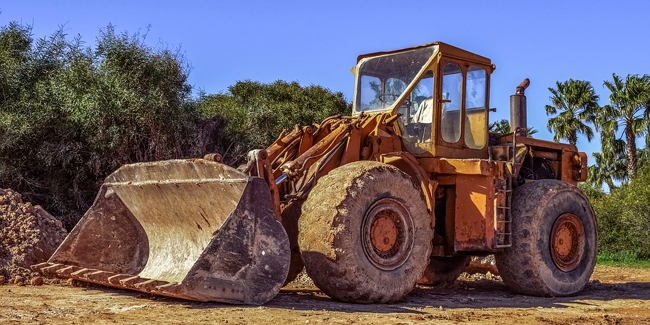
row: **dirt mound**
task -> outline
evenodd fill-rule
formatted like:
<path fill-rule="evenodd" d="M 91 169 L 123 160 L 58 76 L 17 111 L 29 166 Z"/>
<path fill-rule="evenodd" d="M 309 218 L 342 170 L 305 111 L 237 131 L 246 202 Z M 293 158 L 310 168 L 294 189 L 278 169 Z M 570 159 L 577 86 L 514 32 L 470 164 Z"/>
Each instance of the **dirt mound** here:
<path fill-rule="evenodd" d="M 307 275 L 306 270 L 303 269 L 297 276 L 296 278 L 291 284 L 296 287 L 316 287 L 316 285 L 314 284 L 312 279 Z"/>
<path fill-rule="evenodd" d="M 34 284 L 42 283 L 42 279 L 32 279 L 34 275 L 28 266 L 47 261 L 66 236 L 67 232 L 63 227 L 61 222 L 48 213 L 39 206 L 34 206 L 28 202 L 23 202 L 20 194 L 10 189 L 0 189 L 0 284 L 8 282 L 20 284 L 31 280 Z"/>

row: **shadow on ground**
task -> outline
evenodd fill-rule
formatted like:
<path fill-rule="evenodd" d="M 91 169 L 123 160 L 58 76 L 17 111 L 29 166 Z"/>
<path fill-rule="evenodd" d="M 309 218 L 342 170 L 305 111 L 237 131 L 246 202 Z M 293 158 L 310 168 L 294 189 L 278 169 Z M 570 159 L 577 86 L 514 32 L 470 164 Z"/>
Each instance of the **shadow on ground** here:
<path fill-rule="evenodd" d="M 344 303 L 333 300 L 314 287 L 293 287 L 285 288 L 272 300 L 262 307 L 272 309 L 315 310 L 345 312 L 398 313 L 421 314 L 421 309 L 428 308 L 456 309 L 471 308 L 565 308 L 571 305 L 590 305 L 595 301 L 606 301 L 622 299 L 650 300 L 650 282 L 601 283 L 598 279 L 590 281 L 584 290 L 577 295 L 569 297 L 539 297 L 529 296 L 513 293 L 500 281 L 483 279 L 476 281 L 458 281 L 453 284 L 437 287 L 428 287 L 418 286 L 400 302 L 385 305 Z M 147 299 L 175 305 L 184 305 L 188 308 L 194 309 L 249 308 L 260 308 L 259 306 L 233 305 L 218 303 L 204 303 L 157 296 L 125 290 L 118 290 L 90 284 L 85 284 L 86 289 L 103 291 L 112 294 L 130 296 L 139 299 Z"/>
<path fill-rule="evenodd" d="M 592 280 L 580 294 L 569 297 L 535 297 L 512 293 L 501 281 L 483 280 L 477 281 L 458 281 L 451 285 L 439 287 L 417 287 L 399 303 L 386 304 L 380 309 L 377 304 L 366 305 L 362 304 L 344 303 L 332 300 L 317 289 L 309 288 L 283 289 L 278 296 L 264 306 L 265 308 L 303 310 L 317 310 L 345 312 L 392 313 L 402 313 L 421 314 L 420 309 L 433 307 L 447 309 L 476 308 L 565 308 L 573 304 L 592 305 L 591 301 L 606 301 L 620 299 L 650 300 L 650 283 L 642 282 L 614 283 L 601 283 L 597 280 Z M 231 305 L 212 303 L 187 303 L 188 308 L 232 308 Z M 256 306 L 239 306 L 243 308 L 260 308 Z"/>

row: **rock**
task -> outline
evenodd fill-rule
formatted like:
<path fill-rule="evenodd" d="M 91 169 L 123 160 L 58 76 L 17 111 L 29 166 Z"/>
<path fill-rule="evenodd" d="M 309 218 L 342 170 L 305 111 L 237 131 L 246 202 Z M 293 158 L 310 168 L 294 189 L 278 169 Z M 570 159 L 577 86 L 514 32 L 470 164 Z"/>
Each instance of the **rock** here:
<path fill-rule="evenodd" d="M 25 278 L 21 276 L 15 276 L 12 280 L 11 282 L 14 284 L 19 285 L 24 285 Z"/>
<path fill-rule="evenodd" d="M 471 274 L 478 274 L 476 273 L 484 274 L 491 273 L 490 276 L 495 275 L 499 275 L 498 269 L 497 269 L 494 255 L 488 255 L 484 257 L 474 256 L 471 258 L 469 263 L 465 270 L 466 273 Z"/>
<path fill-rule="evenodd" d="M 31 285 L 38 286 L 40 286 L 44 284 L 44 279 L 42 277 L 38 276 L 34 277 L 33 277 L 30 282 L 31 282 Z"/>

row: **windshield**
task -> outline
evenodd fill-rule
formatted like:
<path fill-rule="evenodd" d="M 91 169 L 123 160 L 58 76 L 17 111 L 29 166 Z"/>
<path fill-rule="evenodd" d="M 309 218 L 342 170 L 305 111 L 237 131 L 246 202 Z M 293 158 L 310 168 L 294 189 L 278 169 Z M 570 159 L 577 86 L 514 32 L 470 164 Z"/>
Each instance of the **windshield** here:
<path fill-rule="evenodd" d="M 382 110 L 390 108 L 399 97 L 404 93 L 408 86 L 425 67 L 426 63 L 437 50 L 437 46 L 434 45 L 429 47 L 419 48 L 403 52 L 362 59 L 357 66 L 357 90 L 356 99 L 354 104 L 356 112 Z"/>

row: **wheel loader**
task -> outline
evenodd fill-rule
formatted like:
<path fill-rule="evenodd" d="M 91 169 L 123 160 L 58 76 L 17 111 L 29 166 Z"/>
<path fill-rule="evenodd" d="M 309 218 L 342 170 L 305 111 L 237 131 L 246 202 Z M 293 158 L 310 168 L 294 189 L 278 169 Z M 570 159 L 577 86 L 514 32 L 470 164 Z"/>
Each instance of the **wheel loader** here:
<path fill-rule="evenodd" d="M 563 296 L 575 294 L 584 288 L 594 268 L 597 250 L 597 228 L 592 206 L 576 184 L 587 179 L 587 157 L 574 146 L 527 137 L 525 79 L 510 97 L 511 134 L 490 133 L 488 128 L 490 77 L 496 66 L 489 59 L 441 42 L 359 56 L 355 68 L 355 92 L 352 115 L 329 117 L 319 124 L 286 130 L 268 148 L 250 151 L 247 164 L 235 169 L 222 163 L 220 154 L 209 154 L 203 158 L 127 164 L 108 176 L 95 201 L 48 262 L 32 266 L 43 274 L 190 300 L 262 305 L 271 299 L 304 268 L 316 285 L 334 300 L 361 303 L 386 303 L 400 300 L 418 284 L 433 285 L 452 281 L 461 273 L 470 256 L 494 254 L 500 275 L 511 290 L 528 295 Z"/>

